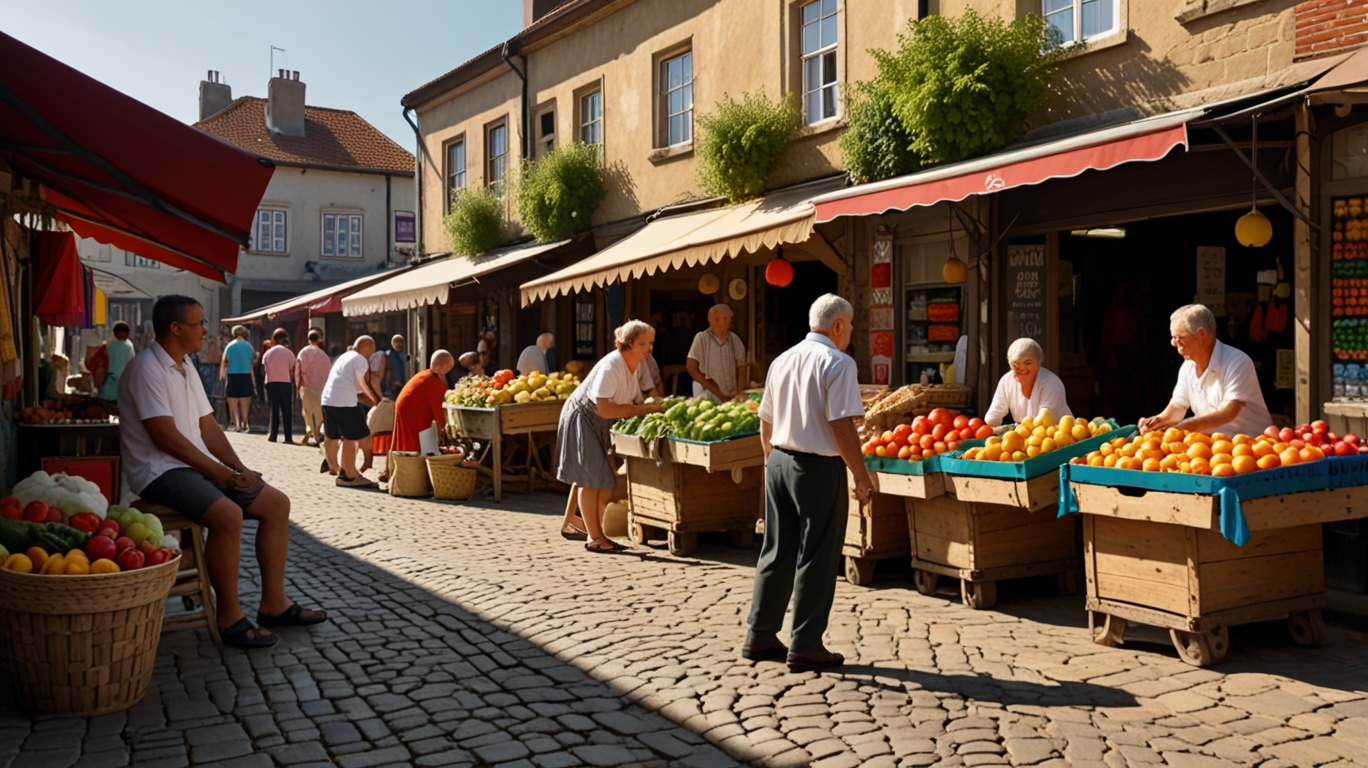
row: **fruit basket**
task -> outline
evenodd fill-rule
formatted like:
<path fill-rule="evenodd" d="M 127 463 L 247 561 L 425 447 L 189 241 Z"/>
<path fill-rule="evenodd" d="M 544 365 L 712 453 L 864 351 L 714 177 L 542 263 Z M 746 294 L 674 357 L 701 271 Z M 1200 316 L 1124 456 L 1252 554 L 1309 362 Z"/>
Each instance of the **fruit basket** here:
<path fill-rule="evenodd" d="M 181 562 L 179 555 L 161 564 L 119 573 L 72 575 L 48 575 L 0 570 L 0 663 L 12 677 L 20 705 L 46 713 L 92 716 L 128 709 L 142 699 L 150 681 L 168 595 Z"/>

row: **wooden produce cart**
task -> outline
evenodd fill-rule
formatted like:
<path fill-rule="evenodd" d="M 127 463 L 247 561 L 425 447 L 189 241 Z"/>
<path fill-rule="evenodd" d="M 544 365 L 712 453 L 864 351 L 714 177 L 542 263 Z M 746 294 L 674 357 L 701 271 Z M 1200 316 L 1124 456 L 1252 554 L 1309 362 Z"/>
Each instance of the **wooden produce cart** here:
<path fill-rule="evenodd" d="M 549 400 L 540 402 L 501 405 L 490 408 L 475 408 L 446 404 L 449 430 L 461 437 L 481 442 L 482 448 L 477 457 L 481 474 L 491 478 L 495 502 L 501 502 L 504 483 L 511 483 L 517 490 L 529 492 L 545 489 L 563 489 L 564 485 L 541 462 L 539 447 L 543 444 L 553 445 L 564 400 Z M 519 445 L 507 438 L 526 437 L 526 462 L 520 467 L 504 466 L 510 455 Z"/>
<path fill-rule="evenodd" d="M 727 531 L 734 546 L 745 548 L 753 547 L 756 524 L 763 514 L 764 459 L 759 434 L 712 443 L 697 443 L 666 439 L 650 443 L 638 437 L 613 433 L 615 453 L 626 458 L 630 510 L 629 537 L 638 544 L 665 537 L 671 554 L 687 557 L 697 549 L 697 533 Z"/>
<path fill-rule="evenodd" d="M 854 498 L 854 479 L 848 476 L 850 492 L 849 512 L 843 549 L 846 579 L 852 584 L 862 586 L 872 583 L 875 561 L 912 556 L 911 541 L 907 522 L 911 500 L 935 498 L 946 493 L 944 477 L 939 470 L 938 456 L 922 462 L 864 457 L 876 490 L 870 502 L 862 505 Z"/>
<path fill-rule="evenodd" d="M 988 609 L 996 603 L 996 582 L 1001 580 L 1055 574 L 1062 594 L 1076 593 L 1081 566 L 1076 522 L 1057 517 L 1059 494 L 1059 466 L 1111 439 L 1131 434 L 1133 426 L 1106 433 L 1022 462 L 1005 463 L 962 460 L 955 455 L 938 456 L 946 487 L 946 495 L 909 502 L 908 518 L 915 586 L 921 594 L 934 594 L 941 576 L 959 579 L 962 603 L 974 609 Z M 979 443 L 972 441 L 963 446 L 965 450 Z"/>
<path fill-rule="evenodd" d="M 1301 645 L 1319 645 L 1325 638 L 1320 610 L 1325 604 L 1322 523 L 1368 517 L 1368 491 L 1361 471 L 1338 476 L 1332 470 L 1362 460 L 1351 458 L 1325 460 L 1225 479 L 1080 466 L 1066 467 L 1066 492 L 1061 498 L 1061 510 L 1082 512 L 1089 625 L 1095 643 L 1110 646 L 1122 644 L 1128 621 L 1166 628 L 1182 660 L 1202 668 L 1222 661 L 1229 647 L 1228 626 L 1285 615 L 1294 640 Z"/>

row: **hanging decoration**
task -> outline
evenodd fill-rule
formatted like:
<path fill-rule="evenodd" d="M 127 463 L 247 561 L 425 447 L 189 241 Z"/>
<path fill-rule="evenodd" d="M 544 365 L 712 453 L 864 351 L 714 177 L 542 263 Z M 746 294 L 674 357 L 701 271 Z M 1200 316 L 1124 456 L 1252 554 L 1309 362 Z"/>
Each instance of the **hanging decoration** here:
<path fill-rule="evenodd" d="M 946 204 L 949 238 L 949 254 L 942 268 L 942 276 L 944 281 L 951 284 L 961 284 L 967 282 L 967 264 L 958 258 L 955 247 L 954 229 L 950 204 Z"/>
<path fill-rule="evenodd" d="M 698 285 L 698 289 L 701 293 L 710 295 L 717 293 L 720 288 L 720 279 L 714 273 L 705 273 L 700 279 Z"/>
<path fill-rule="evenodd" d="M 1235 229 L 1236 240 L 1243 246 L 1256 248 L 1265 246 L 1272 239 L 1273 231 L 1271 221 L 1257 209 L 1256 202 L 1257 198 L 1258 178 L 1254 174 L 1251 197 L 1251 210 L 1236 221 Z M 1252 121 L 1252 136 L 1251 163 L 1257 170 L 1257 115 Z"/>
<path fill-rule="evenodd" d="M 779 246 L 775 259 L 766 264 L 765 277 L 767 283 L 778 288 L 786 287 L 793 281 L 794 271 L 792 264 L 783 258 L 783 246 Z"/>

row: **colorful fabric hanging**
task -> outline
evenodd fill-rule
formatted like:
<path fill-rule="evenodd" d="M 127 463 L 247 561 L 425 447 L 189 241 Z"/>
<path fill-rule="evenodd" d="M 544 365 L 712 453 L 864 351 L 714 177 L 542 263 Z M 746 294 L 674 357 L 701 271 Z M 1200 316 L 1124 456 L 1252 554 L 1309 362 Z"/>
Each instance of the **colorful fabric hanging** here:
<path fill-rule="evenodd" d="M 41 233 L 37 262 L 36 306 L 35 314 L 42 323 L 54 326 L 81 326 L 85 303 L 85 274 L 79 259 L 74 235 L 70 232 L 47 232 Z"/>

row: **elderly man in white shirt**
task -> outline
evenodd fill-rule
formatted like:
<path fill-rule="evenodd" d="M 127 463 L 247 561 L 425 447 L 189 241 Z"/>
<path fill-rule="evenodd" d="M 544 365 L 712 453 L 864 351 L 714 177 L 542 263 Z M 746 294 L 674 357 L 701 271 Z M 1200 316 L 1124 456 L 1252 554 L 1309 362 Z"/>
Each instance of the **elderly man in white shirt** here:
<path fill-rule="evenodd" d="M 1184 359 L 1170 403 L 1162 413 L 1139 421 L 1141 434 L 1173 427 L 1210 434 L 1218 432 L 1230 435 L 1242 434 L 1256 436 L 1272 424 L 1252 360 L 1245 353 L 1216 340 L 1216 320 L 1209 308 L 1193 303 L 1177 310 L 1170 316 L 1171 342 Z M 1194 415 L 1186 418 L 1189 408 Z"/>
<path fill-rule="evenodd" d="M 744 344 L 738 335 L 731 331 L 734 314 L 732 309 L 726 304 L 718 304 L 709 309 L 707 316 L 710 329 L 697 333 L 687 354 L 686 368 L 693 380 L 693 395 L 717 402 L 733 399 L 746 384 L 740 379 L 746 353 Z"/>
<path fill-rule="evenodd" d="M 853 419 L 863 415 L 855 361 L 841 351 L 850 344 L 854 311 L 849 301 L 828 293 L 813 303 L 809 315 L 810 332 L 801 343 L 779 355 L 770 367 L 759 412 L 765 461 L 765 538 L 757 567 L 748 635 L 741 656 L 752 661 L 785 658 L 790 671 L 800 672 L 843 664 L 843 655 L 826 650 L 821 639 L 828 623 L 841 561 L 848 509 L 847 469 L 855 477 L 857 499 L 863 504 L 874 492 L 861 455 L 859 437 Z M 793 611 L 791 645 L 787 650 L 777 636 L 792 596 Z"/>
<path fill-rule="evenodd" d="M 527 347 L 520 353 L 516 366 L 517 371 L 522 377 L 534 373 L 551 374 L 548 352 L 554 347 L 554 335 L 547 332 L 539 335 L 534 344 Z"/>
<path fill-rule="evenodd" d="M 1066 401 L 1064 385 L 1057 375 L 1043 367 L 1043 350 L 1037 342 L 1029 338 L 1019 338 L 1008 349 L 1008 359 L 1011 370 L 1002 376 L 984 420 L 989 426 L 998 427 L 1009 414 L 1013 423 L 1021 423 L 1024 419 L 1038 415 L 1042 409 L 1048 409 L 1055 419 L 1073 415 Z"/>
<path fill-rule="evenodd" d="M 152 310 L 156 340 L 130 361 L 119 381 L 121 456 L 130 487 L 145 500 L 168 507 L 209 530 L 204 559 L 216 597 L 217 625 L 224 643 L 245 649 L 274 645 L 278 638 L 264 627 L 314 624 L 327 620 L 324 612 L 302 609 L 285 595 L 284 574 L 289 542 L 289 498 L 266 483 L 239 459 L 215 418 L 202 383 L 188 356 L 201 350 L 207 333 L 202 306 L 193 298 L 171 295 L 158 299 Z M 256 627 L 243 615 L 238 592 L 240 546 L 244 518 L 257 520 L 256 553 L 261 572 L 261 595 Z"/>

